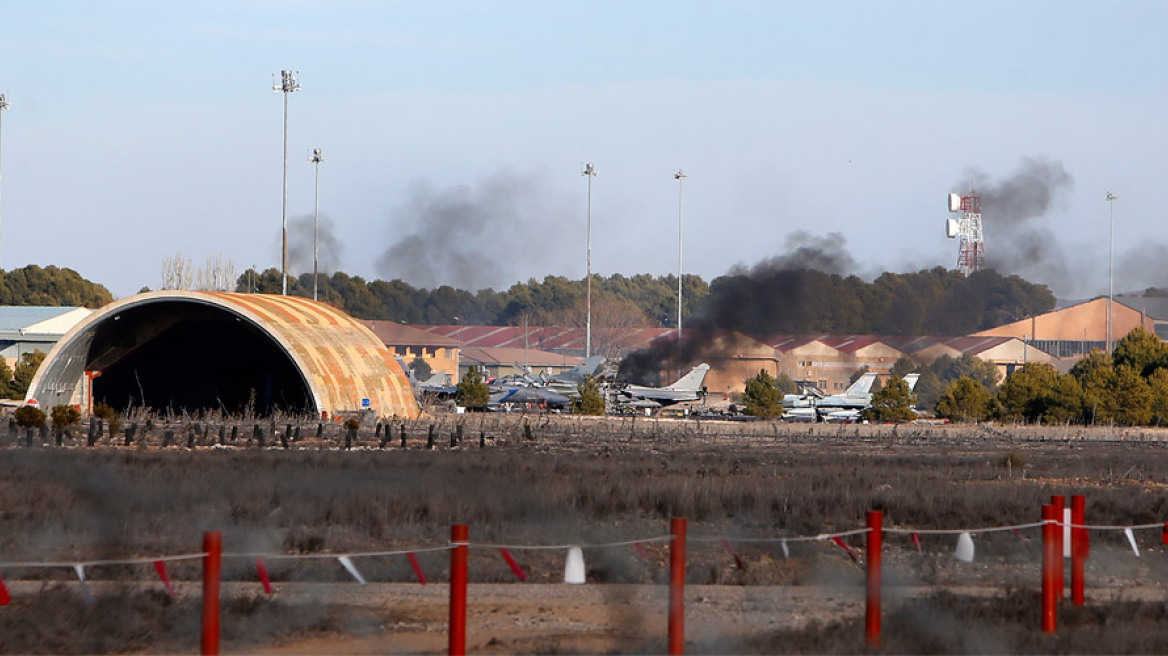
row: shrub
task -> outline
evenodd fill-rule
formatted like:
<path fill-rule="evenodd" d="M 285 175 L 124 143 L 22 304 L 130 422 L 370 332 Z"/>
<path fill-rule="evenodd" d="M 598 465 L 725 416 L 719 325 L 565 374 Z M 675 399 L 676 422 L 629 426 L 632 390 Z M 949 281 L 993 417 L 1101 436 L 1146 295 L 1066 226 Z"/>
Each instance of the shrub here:
<path fill-rule="evenodd" d="M 14 417 L 18 426 L 23 427 L 39 428 L 45 425 L 46 417 L 45 413 L 38 408 L 32 405 L 25 405 L 15 410 Z"/>
<path fill-rule="evenodd" d="M 603 415 L 605 411 L 604 400 L 598 384 L 593 376 L 587 375 L 583 381 L 578 384 L 578 396 L 572 403 L 571 410 L 573 414 L 590 415 Z"/>
<path fill-rule="evenodd" d="M 53 428 L 60 430 L 77 423 L 80 418 L 80 411 L 71 405 L 55 405 L 50 412 Z"/>

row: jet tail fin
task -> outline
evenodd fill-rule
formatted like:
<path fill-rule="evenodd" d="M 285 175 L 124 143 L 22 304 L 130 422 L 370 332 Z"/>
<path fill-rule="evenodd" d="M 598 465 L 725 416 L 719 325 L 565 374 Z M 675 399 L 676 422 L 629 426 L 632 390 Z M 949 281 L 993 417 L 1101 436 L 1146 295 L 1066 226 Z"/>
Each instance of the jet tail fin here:
<path fill-rule="evenodd" d="M 863 396 L 870 393 L 872 387 L 877 378 L 877 374 L 869 372 L 864 374 L 845 390 L 843 396 L 850 397 Z"/>
<path fill-rule="evenodd" d="M 706 362 L 696 366 L 689 372 L 674 383 L 664 388 L 665 389 L 675 391 L 687 391 L 696 392 L 700 390 L 710 366 Z"/>
<path fill-rule="evenodd" d="M 904 378 L 910 392 L 914 390 L 916 384 L 920 376 L 920 373 L 909 373 Z"/>
<path fill-rule="evenodd" d="M 570 370 L 560 375 L 552 378 L 572 382 L 582 381 L 586 376 L 591 375 L 595 376 L 599 372 L 603 365 L 606 358 L 602 355 L 595 355 L 583 360 L 577 365 Z"/>

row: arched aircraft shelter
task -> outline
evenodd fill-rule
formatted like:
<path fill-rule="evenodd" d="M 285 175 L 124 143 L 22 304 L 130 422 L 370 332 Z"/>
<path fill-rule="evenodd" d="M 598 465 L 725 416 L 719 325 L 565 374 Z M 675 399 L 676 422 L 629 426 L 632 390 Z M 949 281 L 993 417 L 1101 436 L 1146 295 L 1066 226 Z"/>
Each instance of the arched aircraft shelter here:
<path fill-rule="evenodd" d="M 416 417 L 419 409 L 406 375 L 390 353 L 372 332 L 341 311 L 325 304 L 294 296 L 186 291 L 160 291 L 141 294 L 109 304 L 77 325 L 52 348 L 31 384 L 28 396 L 47 408 L 68 403 L 88 408 L 91 400 L 120 409 L 145 406 L 158 411 L 221 410 L 232 413 L 250 409 L 262 415 L 276 411 L 334 414 L 365 409 L 384 416 Z"/>

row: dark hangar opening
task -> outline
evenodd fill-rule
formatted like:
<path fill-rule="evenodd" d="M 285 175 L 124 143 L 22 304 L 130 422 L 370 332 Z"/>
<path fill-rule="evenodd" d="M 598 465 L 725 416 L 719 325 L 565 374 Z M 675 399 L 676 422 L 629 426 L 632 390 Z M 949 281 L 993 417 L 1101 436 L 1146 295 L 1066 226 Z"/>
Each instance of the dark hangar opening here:
<path fill-rule="evenodd" d="M 127 309 L 97 325 L 87 358 L 85 370 L 99 370 L 103 373 L 93 381 L 93 400 L 120 410 L 140 406 L 161 412 L 217 410 L 233 413 L 249 410 L 263 415 L 278 411 L 315 412 L 306 380 L 292 360 L 272 338 L 248 321 L 216 306 L 186 302 L 155 302 Z"/>

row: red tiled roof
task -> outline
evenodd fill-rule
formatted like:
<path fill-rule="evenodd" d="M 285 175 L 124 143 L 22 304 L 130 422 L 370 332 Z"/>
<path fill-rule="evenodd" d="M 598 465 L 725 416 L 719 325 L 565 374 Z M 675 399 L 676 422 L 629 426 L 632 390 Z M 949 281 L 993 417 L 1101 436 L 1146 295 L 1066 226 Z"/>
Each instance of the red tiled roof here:
<path fill-rule="evenodd" d="M 424 346 L 448 348 L 456 348 L 462 344 L 458 341 L 441 335 L 429 333 L 410 326 L 391 321 L 379 320 L 360 320 L 359 322 L 372 330 L 377 337 L 387 346 Z"/>
<path fill-rule="evenodd" d="M 466 347 L 537 349 L 550 350 L 585 350 L 585 330 L 579 328 L 519 326 L 422 325 L 415 327 L 423 331 L 456 340 Z M 675 329 L 657 328 L 629 328 L 621 331 L 621 342 L 631 349 L 645 348 L 654 340 L 666 335 L 675 333 Z M 595 329 L 592 337 L 598 336 Z M 613 329 L 605 329 L 606 334 Z"/>
<path fill-rule="evenodd" d="M 581 358 L 537 349 L 512 348 L 506 347 L 496 348 L 474 347 L 464 347 L 461 351 L 461 358 L 464 363 L 474 363 L 508 365 L 524 364 L 533 367 L 572 367 L 580 363 Z"/>

